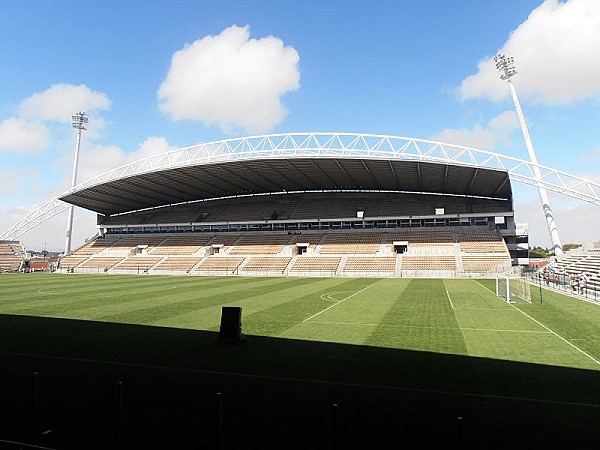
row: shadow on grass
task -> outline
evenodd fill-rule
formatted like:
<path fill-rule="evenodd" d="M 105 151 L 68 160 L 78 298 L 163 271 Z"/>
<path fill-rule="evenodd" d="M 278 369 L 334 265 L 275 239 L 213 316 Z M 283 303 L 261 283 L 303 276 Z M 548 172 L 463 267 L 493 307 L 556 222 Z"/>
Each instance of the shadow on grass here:
<path fill-rule="evenodd" d="M 59 448 L 196 449 L 238 448 L 253 449 L 348 449 L 393 447 L 426 448 L 443 444 L 444 448 L 588 448 L 597 444 L 597 424 L 600 420 L 600 372 L 433 353 L 252 336 L 241 345 L 218 345 L 218 332 L 22 316 L 0 315 L 0 396 L 4 417 L 0 425 L 0 439 L 21 440 Z"/>

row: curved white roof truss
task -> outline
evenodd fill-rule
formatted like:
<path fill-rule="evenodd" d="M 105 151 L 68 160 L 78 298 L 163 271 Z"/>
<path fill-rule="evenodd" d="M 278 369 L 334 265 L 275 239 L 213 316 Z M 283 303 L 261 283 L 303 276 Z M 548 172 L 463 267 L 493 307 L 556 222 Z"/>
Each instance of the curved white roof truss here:
<path fill-rule="evenodd" d="M 60 200 L 72 193 L 108 182 L 147 173 L 183 167 L 232 161 L 267 159 L 316 158 L 359 158 L 432 162 L 506 171 L 513 180 L 535 186 L 540 185 L 549 190 L 600 206 L 600 184 L 542 165 L 536 165 L 541 173 L 541 179 L 536 179 L 534 172 L 535 165 L 525 160 L 478 149 L 433 141 L 394 136 L 348 133 L 290 133 L 254 136 L 222 140 L 181 148 L 134 162 L 112 170 L 84 182 L 43 205 L 0 235 L 0 239 L 16 239 L 46 220 L 66 210 L 68 205 Z"/>

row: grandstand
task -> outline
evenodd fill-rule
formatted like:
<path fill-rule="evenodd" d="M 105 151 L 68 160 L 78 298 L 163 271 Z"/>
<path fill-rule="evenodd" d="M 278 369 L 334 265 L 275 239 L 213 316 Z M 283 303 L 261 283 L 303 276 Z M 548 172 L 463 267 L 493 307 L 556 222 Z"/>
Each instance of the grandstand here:
<path fill-rule="evenodd" d="M 286 158 L 253 158 L 159 170 L 102 182 L 70 192 L 62 200 L 98 212 L 98 236 L 65 257 L 60 264 L 60 271 L 80 273 L 123 273 L 213 275 L 360 276 L 435 277 L 482 276 L 510 271 L 513 264 L 526 263 L 519 254 L 523 236 L 514 220 L 511 186 L 507 171 L 469 167 L 458 164 L 372 158 L 322 157 L 293 157 Z"/>
<path fill-rule="evenodd" d="M 25 257 L 25 250 L 21 242 L 17 241 L 4 241 L 0 241 L 0 272 L 15 272 L 21 267 Z"/>
<path fill-rule="evenodd" d="M 564 254 L 564 258 L 554 266 L 556 270 L 567 275 L 580 275 L 584 273 L 588 276 L 587 285 L 589 288 L 600 292 L 600 240 L 590 243 L 580 248 L 574 249 Z"/>

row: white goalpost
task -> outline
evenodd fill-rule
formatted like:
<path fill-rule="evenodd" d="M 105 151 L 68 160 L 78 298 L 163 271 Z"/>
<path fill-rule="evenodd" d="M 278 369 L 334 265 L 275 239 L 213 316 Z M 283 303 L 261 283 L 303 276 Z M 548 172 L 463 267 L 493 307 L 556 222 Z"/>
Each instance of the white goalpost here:
<path fill-rule="evenodd" d="M 517 299 L 530 303 L 532 303 L 529 283 L 527 283 L 523 277 L 497 276 L 496 279 L 496 295 L 509 303 L 515 303 Z"/>

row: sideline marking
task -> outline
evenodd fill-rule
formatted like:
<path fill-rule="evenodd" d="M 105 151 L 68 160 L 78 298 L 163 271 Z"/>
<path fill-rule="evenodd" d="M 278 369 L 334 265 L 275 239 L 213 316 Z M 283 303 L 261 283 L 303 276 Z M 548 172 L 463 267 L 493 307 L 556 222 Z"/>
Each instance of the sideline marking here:
<path fill-rule="evenodd" d="M 535 330 L 525 330 L 503 329 L 481 328 L 469 328 L 447 327 L 426 326 L 410 325 L 394 325 L 375 323 L 364 323 L 342 322 L 314 321 L 310 323 L 319 324 L 332 325 L 365 326 L 396 328 L 407 328 L 430 329 L 440 330 L 475 331 L 504 332 L 526 333 L 537 334 L 551 334 L 547 331 Z"/>
<path fill-rule="evenodd" d="M 445 289 L 447 296 L 447 297 L 453 310 L 455 309 L 452 301 L 448 291 L 446 290 Z"/>
<path fill-rule="evenodd" d="M 50 295 L 70 295 L 67 293 L 59 292 L 43 291 L 40 289 L 38 289 L 37 292 L 41 294 Z M 176 284 L 172 286 L 163 288 L 165 289 L 163 290 L 173 290 L 177 288 Z"/>
<path fill-rule="evenodd" d="M 482 394 L 470 392 L 461 392 L 386 385 L 378 385 L 358 383 L 323 380 L 307 379 L 266 375 L 237 373 L 193 368 L 165 366 L 147 364 L 141 363 L 121 362 L 62 356 L 27 353 L 6 351 L 0 350 L 0 354 L 24 357 L 34 357 L 42 359 L 55 359 L 76 362 L 101 364 L 111 366 L 124 366 L 181 372 L 190 372 L 233 377 L 243 378 L 266 379 L 276 381 L 329 385 L 375 389 L 391 390 L 405 392 L 413 392 L 431 394 L 469 397 L 494 399 L 512 401 L 516 400 L 526 402 L 579 406 L 595 408 L 600 408 L 600 404 L 533 398 L 526 397 L 506 396 L 490 394 Z"/>
<path fill-rule="evenodd" d="M 558 334 L 545 325 L 510 303 L 508 304 L 527 317 L 536 323 L 544 328 L 564 342 L 599 365 L 600 365 L 600 361 L 595 358 L 583 350 L 578 347 L 568 340 Z M 491 290 L 476 280 L 478 284 L 479 284 L 484 288 L 492 292 Z"/>
<path fill-rule="evenodd" d="M 337 302 L 332 305 L 313 315 L 303 320 L 302 323 L 304 323 L 315 317 L 332 308 L 340 304 L 358 294 L 364 291 L 374 285 L 377 281 L 376 281 L 362 289 Z"/>
<path fill-rule="evenodd" d="M 476 307 L 461 307 L 460 310 L 477 310 L 496 311 L 512 311 L 508 308 L 496 308 Z"/>

